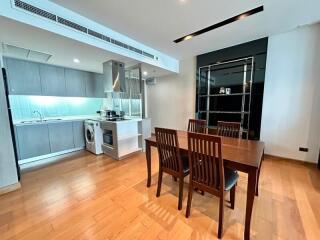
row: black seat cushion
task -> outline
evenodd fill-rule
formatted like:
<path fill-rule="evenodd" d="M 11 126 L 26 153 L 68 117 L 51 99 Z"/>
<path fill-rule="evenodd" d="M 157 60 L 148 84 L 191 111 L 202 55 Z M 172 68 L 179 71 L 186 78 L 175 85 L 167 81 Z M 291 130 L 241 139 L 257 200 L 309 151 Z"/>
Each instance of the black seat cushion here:
<path fill-rule="evenodd" d="M 228 191 L 236 184 L 239 177 L 239 173 L 238 175 L 237 171 L 233 170 L 229 168 L 225 167 L 224 169 L 225 175 L 225 191 Z"/>
<path fill-rule="evenodd" d="M 181 157 L 183 165 L 183 170 L 184 174 L 188 174 L 189 172 L 189 160 L 188 155 L 181 155 Z"/>

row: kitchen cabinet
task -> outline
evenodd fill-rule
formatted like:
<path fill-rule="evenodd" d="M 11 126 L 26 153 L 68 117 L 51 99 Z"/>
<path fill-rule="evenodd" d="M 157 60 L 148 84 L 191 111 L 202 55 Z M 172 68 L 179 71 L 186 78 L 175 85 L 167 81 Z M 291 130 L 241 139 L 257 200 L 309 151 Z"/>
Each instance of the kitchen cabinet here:
<path fill-rule="evenodd" d="M 77 148 L 81 148 L 85 147 L 84 129 L 84 121 L 76 121 L 74 122 L 73 123 L 73 135 L 74 147 Z"/>
<path fill-rule="evenodd" d="M 35 157 L 48 154 L 50 153 L 50 146 L 48 134 L 48 125 L 46 124 L 37 124 L 39 125 L 34 125 L 16 126 L 16 132 L 18 141 L 19 155 L 20 159 L 26 159 Z"/>
<path fill-rule="evenodd" d="M 48 125 L 49 133 L 49 137 L 51 152 L 58 152 L 67 150 L 72 149 L 74 148 L 73 131 L 73 126 L 72 122 L 62 122 L 60 123 L 49 123 Z"/>
<path fill-rule="evenodd" d="M 40 74 L 42 89 L 42 95 L 47 96 L 66 96 L 66 88 L 65 73 L 65 69 L 61 67 L 54 66 L 50 65 L 42 64 L 40 66 Z"/>
<path fill-rule="evenodd" d="M 66 94 L 67 96 L 76 97 L 85 97 L 86 95 L 86 80 L 88 77 L 89 73 L 83 71 L 71 69 L 66 68 L 65 71 L 66 90 Z"/>
<path fill-rule="evenodd" d="M 4 64 L 6 69 L 7 77 L 9 84 L 9 93 L 17 95 L 41 95 L 41 82 L 39 64 L 33 62 L 21 60 L 10 58 L 4 58 Z"/>
<path fill-rule="evenodd" d="M 104 97 L 104 91 L 105 87 L 104 82 L 104 76 L 103 74 L 95 73 L 89 73 L 86 79 L 86 95 L 87 97 L 102 98 Z"/>

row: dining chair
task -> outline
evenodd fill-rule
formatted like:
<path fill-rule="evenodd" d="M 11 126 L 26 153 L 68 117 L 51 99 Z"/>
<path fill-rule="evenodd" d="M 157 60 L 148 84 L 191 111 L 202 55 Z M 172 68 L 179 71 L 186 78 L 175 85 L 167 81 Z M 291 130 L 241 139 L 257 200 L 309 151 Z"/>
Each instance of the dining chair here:
<path fill-rule="evenodd" d="M 174 177 L 179 179 L 179 191 L 178 210 L 182 210 L 183 191 L 184 179 L 189 173 L 189 163 L 188 156 L 184 156 L 180 155 L 179 143 L 176 130 L 161 128 L 155 128 L 155 132 L 157 144 L 158 153 L 159 157 L 159 173 L 157 191 L 156 197 L 160 196 L 162 181 L 163 173 L 166 173 Z"/>
<path fill-rule="evenodd" d="M 219 205 L 219 217 L 218 238 L 221 238 L 223 230 L 224 202 L 225 193 L 230 191 L 231 207 L 234 210 L 235 201 L 236 184 L 238 180 L 239 176 L 237 172 L 228 168 L 225 168 L 223 162 L 221 146 L 221 137 L 211 135 L 188 132 L 188 140 L 189 162 L 190 169 L 189 186 L 186 214 L 187 219 L 190 215 L 191 205 L 193 192 L 195 188 L 212 194 L 220 198 Z"/>
<path fill-rule="evenodd" d="M 217 135 L 221 136 L 237 138 L 240 138 L 240 133 L 241 123 L 239 122 L 232 122 L 218 121 L 217 126 Z"/>
<path fill-rule="evenodd" d="M 194 119 L 189 119 L 188 127 L 188 131 L 190 132 L 205 133 L 206 133 L 206 120 Z"/>

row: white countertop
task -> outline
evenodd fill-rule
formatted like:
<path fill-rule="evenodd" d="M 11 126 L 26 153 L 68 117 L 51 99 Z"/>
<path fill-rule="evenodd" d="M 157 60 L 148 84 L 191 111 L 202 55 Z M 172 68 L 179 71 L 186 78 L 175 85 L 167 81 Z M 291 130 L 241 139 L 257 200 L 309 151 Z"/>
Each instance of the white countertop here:
<path fill-rule="evenodd" d="M 125 120 L 121 121 L 108 121 L 100 116 L 101 115 L 95 114 L 97 115 L 89 115 L 69 116 L 63 116 L 46 118 L 42 121 L 32 118 L 34 119 L 27 119 L 23 120 L 13 121 L 14 126 L 34 125 L 44 124 L 60 122 L 65 122 L 85 120 L 92 120 L 104 122 L 117 123 L 132 121 L 140 121 L 143 119 L 139 118 L 129 117 Z"/>

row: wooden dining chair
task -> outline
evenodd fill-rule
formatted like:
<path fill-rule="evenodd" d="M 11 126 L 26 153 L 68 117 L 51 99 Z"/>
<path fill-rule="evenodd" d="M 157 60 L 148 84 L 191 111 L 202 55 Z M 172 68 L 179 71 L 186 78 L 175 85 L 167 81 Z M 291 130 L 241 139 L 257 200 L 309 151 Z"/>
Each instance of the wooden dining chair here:
<path fill-rule="evenodd" d="M 184 179 L 189 173 L 189 163 L 188 156 L 181 156 L 180 153 L 179 144 L 176 130 L 161 128 L 155 128 L 155 132 L 157 144 L 158 153 L 159 157 L 159 173 L 157 191 L 156 197 L 160 196 L 162 182 L 163 172 L 168 174 L 174 177 L 179 179 L 179 191 L 178 210 L 182 210 L 183 191 Z"/>
<path fill-rule="evenodd" d="M 221 146 L 221 138 L 216 136 L 211 135 L 188 132 L 188 143 L 189 157 L 190 175 L 188 197 L 186 213 L 187 219 L 190 215 L 191 205 L 193 192 L 195 188 L 212 194 L 220 198 L 219 209 L 219 217 L 218 238 L 221 238 L 223 230 L 224 202 L 225 192 L 230 191 L 231 207 L 234 210 L 236 185 L 239 176 L 237 172 L 228 168 L 224 168 Z"/>
<path fill-rule="evenodd" d="M 204 133 L 205 135 L 206 131 L 206 120 L 193 119 L 189 119 L 188 128 L 188 132 Z"/>
<path fill-rule="evenodd" d="M 217 135 L 222 136 L 237 138 L 240 138 L 240 133 L 241 123 L 239 122 L 232 122 L 218 121 L 217 126 Z"/>

